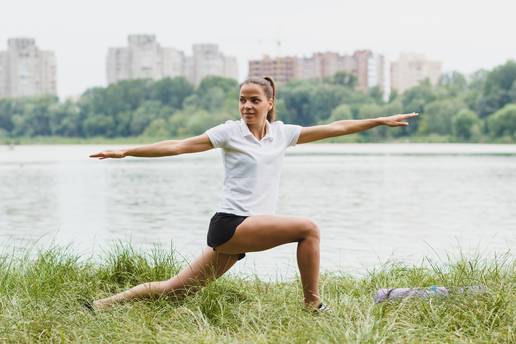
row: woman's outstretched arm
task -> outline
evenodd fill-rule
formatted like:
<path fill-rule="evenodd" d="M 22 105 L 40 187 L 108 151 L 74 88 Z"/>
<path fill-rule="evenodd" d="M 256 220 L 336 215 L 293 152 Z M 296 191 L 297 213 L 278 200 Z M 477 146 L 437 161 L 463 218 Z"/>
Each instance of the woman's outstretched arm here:
<path fill-rule="evenodd" d="M 107 159 L 108 158 L 123 158 L 127 156 L 140 157 L 160 157 L 199 152 L 205 151 L 214 148 L 206 133 L 201 135 L 181 140 L 168 140 L 138 147 L 121 150 L 108 150 L 90 155 L 91 158 Z"/>
<path fill-rule="evenodd" d="M 331 137 L 346 135 L 363 131 L 373 128 L 380 125 L 385 125 L 391 127 L 404 126 L 408 125 L 407 119 L 418 116 L 417 112 L 408 114 L 401 114 L 384 117 L 380 117 L 376 118 L 359 120 L 343 120 L 334 122 L 330 124 L 307 127 L 303 127 L 298 140 L 297 144 L 311 142 Z"/>

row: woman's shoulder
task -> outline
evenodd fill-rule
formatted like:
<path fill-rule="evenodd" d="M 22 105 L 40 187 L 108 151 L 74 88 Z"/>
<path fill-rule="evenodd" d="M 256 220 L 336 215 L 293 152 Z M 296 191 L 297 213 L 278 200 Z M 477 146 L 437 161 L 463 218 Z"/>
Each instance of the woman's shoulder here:
<path fill-rule="evenodd" d="M 293 128 L 302 127 L 298 125 L 285 123 L 279 120 L 277 120 L 271 123 L 270 124 L 272 128 L 274 128 L 286 130 Z"/>
<path fill-rule="evenodd" d="M 279 120 L 277 120 L 273 121 L 271 124 L 270 122 L 271 127 L 281 127 L 285 125 L 285 123 Z"/>
<path fill-rule="evenodd" d="M 240 126 L 240 121 L 238 120 L 227 120 L 224 122 L 219 124 L 212 128 L 216 128 L 230 130 L 231 128 L 235 128 Z"/>
<path fill-rule="evenodd" d="M 271 125 L 271 130 L 274 134 L 276 136 L 280 137 L 287 142 L 287 146 L 293 146 L 297 141 L 301 131 L 302 127 L 298 125 L 290 124 L 286 124 L 281 121 L 274 121 Z"/>

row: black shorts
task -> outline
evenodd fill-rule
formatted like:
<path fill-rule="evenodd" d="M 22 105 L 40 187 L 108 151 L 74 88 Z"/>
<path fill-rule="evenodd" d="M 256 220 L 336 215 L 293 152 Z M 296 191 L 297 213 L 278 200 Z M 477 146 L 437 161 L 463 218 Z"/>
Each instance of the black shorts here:
<path fill-rule="evenodd" d="M 248 216 L 242 216 L 226 213 L 222 213 L 218 212 L 211 218 L 207 238 L 207 245 L 211 247 L 216 251 L 216 247 L 230 240 L 234 234 L 236 229 Z M 239 260 L 245 257 L 245 253 L 240 253 L 238 260 Z"/>

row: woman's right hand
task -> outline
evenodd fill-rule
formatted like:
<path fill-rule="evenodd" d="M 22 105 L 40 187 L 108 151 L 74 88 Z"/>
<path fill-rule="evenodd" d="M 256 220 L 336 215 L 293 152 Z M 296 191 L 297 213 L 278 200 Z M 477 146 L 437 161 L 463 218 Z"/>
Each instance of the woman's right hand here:
<path fill-rule="evenodd" d="M 124 158 L 125 156 L 125 151 L 119 150 L 114 151 L 112 150 L 107 150 L 97 153 L 93 154 L 88 157 L 93 158 L 99 158 L 99 160 L 110 158 L 118 159 L 120 158 Z"/>

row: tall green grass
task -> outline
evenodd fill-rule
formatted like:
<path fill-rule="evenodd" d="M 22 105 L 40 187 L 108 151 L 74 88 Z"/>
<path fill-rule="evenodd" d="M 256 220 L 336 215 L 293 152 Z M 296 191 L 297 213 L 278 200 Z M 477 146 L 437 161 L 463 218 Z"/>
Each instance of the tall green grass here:
<path fill-rule="evenodd" d="M 182 267 L 174 252 L 156 249 L 146 253 L 137 252 L 127 245 L 119 245 L 99 259 L 84 259 L 63 248 L 50 248 L 35 255 L 0 255 L 0 342 L 22 343 L 35 342 L 90 342 L 235 343 L 461 343 L 515 343 L 516 303 L 516 285 L 515 262 L 509 255 L 491 260 L 460 258 L 454 261 L 410 267 L 397 264 L 386 265 L 362 278 L 355 278 L 345 274 L 325 274 L 321 276 L 321 290 L 323 298 L 335 311 L 331 314 L 315 315 L 305 310 L 302 303 L 302 291 L 298 280 L 287 282 L 265 282 L 257 278 L 223 277 L 197 293 L 181 300 L 165 297 L 122 304 L 94 315 L 83 309 L 79 301 L 83 298 L 100 298 L 146 281 L 167 279 Z M 449 298 L 409 299 L 375 305 L 373 301 L 374 292 L 381 287 L 422 287 L 432 285 L 459 286 L 484 284 L 488 289 L 488 293 L 473 295 L 452 294 Z"/>

